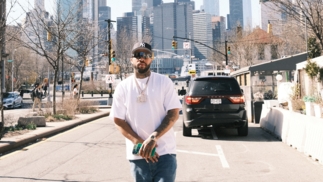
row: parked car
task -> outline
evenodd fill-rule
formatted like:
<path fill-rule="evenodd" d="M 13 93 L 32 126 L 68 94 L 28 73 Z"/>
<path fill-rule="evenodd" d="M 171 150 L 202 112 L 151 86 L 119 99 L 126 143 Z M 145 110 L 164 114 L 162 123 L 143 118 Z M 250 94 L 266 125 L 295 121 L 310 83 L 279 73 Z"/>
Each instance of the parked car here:
<path fill-rule="evenodd" d="M 19 93 L 17 92 L 8 92 L 3 94 L 3 107 L 6 109 L 11 108 L 22 107 L 23 105 L 23 100 Z"/>
<path fill-rule="evenodd" d="M 199 77 L 191 81 L 191 83 L 186 94 L 183 99 L 183 136 L 192 136 L 192 129 L 203 129 L 209 127 L 230 127 L 237 128 L 238 135 L 243 136 L 248 136 L 248 121 L 245 106 L 243 91 L 234 77 L 224 76 L 209 76 L 207 77 Z"/>
<path fill-rule="evenodd" d="M 20 92 L 24 93 L 28 93 L 32 92 L 33 88 L 33 84 L 29 85 L 30 84 L 23 85 L 25 84 L 21 85 L 19 89 L 17 90 Z"/>

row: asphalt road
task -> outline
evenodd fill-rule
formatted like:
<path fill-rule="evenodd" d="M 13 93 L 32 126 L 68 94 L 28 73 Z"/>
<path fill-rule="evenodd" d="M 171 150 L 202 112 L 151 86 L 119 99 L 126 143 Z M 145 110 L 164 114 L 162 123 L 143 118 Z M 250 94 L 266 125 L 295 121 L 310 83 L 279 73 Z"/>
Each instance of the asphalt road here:
<path fill-rule="evenodd" d="M 181 117 L 174 127 L 176 133 L 178 168 L 176 181 L 181 182 L 197 181 L 202 182 L 206 181 L 237 182 L 284 182 L 289 181 L 298 182 L 318 182 L 323 180 L 322 165 L 294 149 L 281 142 L 261 129 L 258 124 L 250 124 L 249 137 L 239 137 L 236 130 L 230 129 L 220 129 L 215 132 L 205 132 L 203 136 L 199 136 L 197 131 L 193 129 L 193 137 L 182 137 Z M 129 164 L 125 157 L 125 142 L 123 137 L 116 129 L 113 122 L 106 117 L 80 126 L 68 131 L 44 140 L 9 154 L 0 157 L 0 182 L 39 181 L 64 181 L 68 182 L 75 181 L 86 181 L 90 182 L 105 181 L 119 182 L 126 181 L 133 181 L 129 170 Z"/>

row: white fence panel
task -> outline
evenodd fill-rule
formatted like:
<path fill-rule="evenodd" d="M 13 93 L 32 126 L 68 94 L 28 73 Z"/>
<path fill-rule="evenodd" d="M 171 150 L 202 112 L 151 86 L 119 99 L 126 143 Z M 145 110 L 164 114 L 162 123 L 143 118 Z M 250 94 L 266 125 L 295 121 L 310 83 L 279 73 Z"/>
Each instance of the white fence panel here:
<path fill-rule="evenodd" d="M 307 121 L 306 136 L 307 134 L 304 149 L 304 153 L 309 156 L 310 156 L 315 160 L 319 160 L 322 164 L 323 160 L 323 119 L 315 118 L 316 119 L 312 118 L 314 119 L 310 121 Z"/>
<path fill-rule="evenodd" d="M 269 109 L 265 106 L 261 114 L 260 126 L 266 130 L 279 137 L 281 137 L 282 141 L 302 152 L 323 164 L 323 118 L 317 118 L 313 116 L 309 116 L 298 113 L 280 108 L 272 107 Z"/>
<path fill-rule="evenodd" d="M 298 151 L 303 152 L 305 143 L 306 135 L 306 127 L 308 119 L 308 116 L 294 112 L 293 114 L 290 114 L 289 131 L 288 130 L 287 144 L 290 145 L 298 150 Z"/>

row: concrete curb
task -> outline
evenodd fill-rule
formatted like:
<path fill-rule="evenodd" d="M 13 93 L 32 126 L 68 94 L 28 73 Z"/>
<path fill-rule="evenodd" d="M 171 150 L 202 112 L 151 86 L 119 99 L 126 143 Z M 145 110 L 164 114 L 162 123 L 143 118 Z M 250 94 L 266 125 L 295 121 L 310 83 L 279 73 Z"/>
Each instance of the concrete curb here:
<path fill-rule="evenodd" d="M 61 122 L 64 124 L 56 126 L 48 130 L 38 131 L 39 132 L 28 133 L 24 135 L 20 135 L 18 139 L 18 137 L 6 138 L 2 138 L 0 141 L 0 156 L 4 153 L 8 152 L 9 151 L 14 150 L 25 145 L 29 143 L 35 142 L 40 139 L 45 138 L 58 133 L 63 132 L 75 127 L 103 117 L 109 116 L 110 112 L 111 111 L 103 112 L 105 111 L 99 113 L 91 114 L 93 116 L 88 116 L 87 118 L 71 120 L 72 121 Z M 43 128 L 47 128 L 45 127 L 41 127 L 40 129 Z M 8 140 L 3 140 L 3 139 L 7 139 Z M 33 131 L 37 131 L 37 128 L 36 130 Z"/>

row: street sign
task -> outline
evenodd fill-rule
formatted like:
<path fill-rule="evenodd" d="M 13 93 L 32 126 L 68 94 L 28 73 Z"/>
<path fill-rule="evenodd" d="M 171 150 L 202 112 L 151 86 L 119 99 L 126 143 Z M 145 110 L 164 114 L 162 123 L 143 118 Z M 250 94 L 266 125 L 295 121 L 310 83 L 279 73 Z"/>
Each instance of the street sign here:
<path fill-rule="evenodd" d="M 115 75 L 108 74 L 108 76 L 107 74 L 105 79 L 106 83 L 111 83 L 112 84 L 113 83 L 115 78 L 114 77 Z"/>
<path fill-rule="evenodd" d="M 13 60 L 6 60 L 9 62 L 13 62 Z"/>
<path fill-rule="evenodd" d="M 190 49 L 191 48 L 190 43 L 191 42 L 183 42 L 183 48 L 186 49 Z"/>

